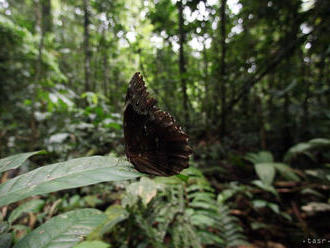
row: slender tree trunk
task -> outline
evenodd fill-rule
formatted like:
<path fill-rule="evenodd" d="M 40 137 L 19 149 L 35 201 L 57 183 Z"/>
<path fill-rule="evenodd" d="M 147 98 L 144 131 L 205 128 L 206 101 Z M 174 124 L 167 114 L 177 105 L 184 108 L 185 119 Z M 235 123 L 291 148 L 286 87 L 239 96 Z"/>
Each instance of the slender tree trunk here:
<path fill-rule="evenodd" d="M 317 65 L 318 70 L 319 68 L 319 72 L 318 74 L 316 87 L 318 90 L 322 90 L 325 84 L 324 83 L 325 80 L 324 75 L 325 75 L 324 73 L 326 57 L 327 52 L 326 54 L 327 45 L 322 51 L 323 55 L 321 57 L 320 61 Z M 321 93 L 317 94 L 317 102 L 319 106 L 322 106 L 323 104 L 322 98 L 323 94 L 319 94 Z"/>
<path fill-rule="evenodd" d="M 50 0 L 41 0 L 40 2 L 40 6 L 38 6 L 37 15 L 37 29 L 38 29 L 40 33 L 40 37 L 38 51 L 38 58 L 36 74 L 36 80 L 40 80 L 42 72 L 42 54 L 44 46 L 44 39 L 46 34 L 52 30 L 52 23 L 51 8 L 51 4 Z"/>
<path fill-rule="evenodd" d="M 310 85 L 308 81 L 306 81 L 305 84 L 305 97 L 303 103 L 303 114 L 302 127 L 303 139 L 305 140 L 309 138 L 309 129 L 308 131 L 310 119 L 309 108 L 309 102 L 308 104 L 310 97 Z"/>
<path fill-rule="evenodd" d="M 36 85 L 38 85 L 40 80 L 44 77 L 43 69 L 42 67 L 43 63 L 42 56 L 43 56 L 44 42 L 45 35 L 52 30 L 51 4 L 50 0 L 41 0 L 35 2 L 36 27 L 36 32 L 40 34 L 40 38 L 38 48 L 38 59 L 36 63 L 34 79 Z M 38 123 L 34 116 L 35 110 L 36 93 L 37 89 L 35 89 L 32 98 L 32 106 L 30 124 L 30 128 L 31 132 L 30 141 L 31 145 L 30 146 L 31 150 L 35 150 L 40 134 L 38 128 Z"/>
<path fill-rule="evenodd" d="M 251 92 L 247 92 L 242 98 L 240 105 L 241 105 L 239 109 L 240 117 L 239 126 L 241 131 L 244 132 L 248 132 L 250 126 L 245 124 L 249 123 L 250 117 L 250 111 L 253 105 L 252 102 L 253 104 L 252 94 L 249 93 Z"/>
<path fill-rule="evenodd" d="M 210 98 L 209 100 L 210 95 L 209 88 L 209 77 L 208 70 L 209 72 L 208 61 L 207 51 L 205 41 L 204 39 L 203 46 L 203 55 L 204 73 L 204 87 L 205 95 L 203 101 L 203 108 L 206 115 L 206 123 L 204 123 L 208 126 L 210 124 L 211 116 L 209 104 Z"/>
<path fill-rule="evenodd" d="M 308 102 L 310 97 L 310 87 L 308 79 L 308 64 L 307 66 L 304 60 L 305 56 L 301 50 L 299 54 L 300 55 L 301 63 L 301 69 L 300 73 L 302 81 L 301 82 L 305 92 L 305 94 L 302 105 L 303 113 L 302 119 L 301 122 L 301 132 L 300 132 L 302 140 L 308 139 L 308 134 L 309 114 L 309 106 Z"/>
<path fill-rule="evenodd" d="M 330 106 L 330 94 L 329 89 L 326 95 L 325 94 L 326 102 L 326 106 Z M 330 73 L 330 62 L 328 61 L 326 69 L 325 75 L 329 75 Z M 330 77 L 325 77 L 325 83 L 326 85 L 330 85 Z"/>
<path fill-rule="evenodd" d="M 91 67 L 91 74 L 94 74 L 91 76 L 93 79 L 91 85 L 91 90 L 94 92 L 96 92 L 101 88 L 98 83 L 97 84 L 99 78 L 100 72 L 100 70 L 98 66 L 92 66 L 95 65 L 99 65 L 97 64 L 101 63 L 101 55 L 100 50 L 101 52 L 101 48 L 99 45 L 96 49 L 95 54 L 92 58 Z"/>
<path fill-rule="evenodd" d="M 89 0 L 83 0 L 84 20 L 84 44 L 83 42 L 84 48 L 85 57 L 84 62 L 85 82 L 84 89 L 85 91 L 89 91 L 92 89 L 90 81 L 90 66 L 91 54 L 89 44 L 89 40 L 90 36 L 89 31 L 89 22 L 90 24 L 89 15 Z"/>
<path fill-rule="evenodd" d="M 220 90 L 221 90 L 220 94 L 221 98 L 221 119 L 220 136 L 222 137 L 225 135 L 226 131 L 226 64 L 225 60 L 226 56 L 226 45 L 225 41 L 226 37 L 226 16 L 225 12 L 226 8 L 226 0 L 222 0 L 221 3 L 220 13 L 221 19 L 220 31 L 221 39 L 221 50 L 220 71 L 220 86 L 221 84 Z"/>
<path fill-rule="evenodd" d="M 40 33 L 40 37 L 38 49 L 38 59 L 36 63 L 34 79 L 35 86 L 38 84 L 41 78 L 42 70 L 42 53 L 44 42 L 43 18 L 42 6 L 42 2 L 37 1 L 39 2 L 35 2 L 35 6 L 36 26 L 36 33 Z M 31 150 L 34 150 L 38 140 L 39 134 L 37 126 L 37 122 L 34 115 L 35 111 L 35 105 L 37 88 L 35 87 L 32 97 L 32 104 L 30 120 L 30 128 L 31 132 L 30 139 L 30 146 Z"/>
<path fill-rule="evenodd" d="M 274 117 L 274 104 L 273 100 L 274 97 L 272 93 L 270 92 L 272 91 L 276 88 L 275 86 L 276 80 L 275 82 L 275 77 L 274 73 L 272 73 L 269 75 L 268 84 L 268 94 L 270 95 L 268 99 L 268 112 L 269 114 L 267 118 L 269 123 L 272 123 L 272 121 Z"/>
<path fill-rule="evenodd" d="M 205 95 L 207 99 L 209 95 L 209 84 L 208 80 L 209 80 L 208 70 L 209 72 L 208 61 L 207 51 L 206 46 L 204 41 L 203 48 L 203 56 L 204 72 L 204 80 L 205 86 L 204 84 L 205 90 Z"/>
<path fill-rule="evenodd" d="M 284 126 L 282 131 L 283 139 L 283 147 L 282 145 L 283 150 L 282 153 L 283 153 L 289 149 L 292 145 L 292 140 L 290 128 L 290 124 L 291 120 L 289 111 L 290 101 L 290 97 L 288 93 L 286 95 L 285 93 L 284 100 L 283 112 Z"/>
<path fill-rule="evenodd" d="M 108 57 L 106 52 L 104 52 L 103 55 L 103 90 L 104 94 L 108 99 L 109 95 L 109 91 L 108 88 L 109 80 L 108 63 Z"/>
<path fill-rule="evenodd" d="M 259 125 L 259 130 L 260 144 L 262 149 L 265 150 L 267 149 L 266 140 L 266 133 L 264 119 L 263 109 L 262 100 L 259 96 L 256 96 L 257 113 Z"/>
<path fill-rule="evenodd" d="M 291 101 L 289 92 L 286 92 L 284 96 L 283 97 L 284 99 L 282 117 L 283 115 L 283 122 L 281 130 L 282 139 L 281 154 L 283 154 L 293 145 L 291 129 L 292 124 L 290 112 L 289 106 L 290 108 Z M 284 88 L 286 84 L 289 73 L 286 71 L 281 74 L 279 78 L 279 82 L 282 88 Z M 293 60 L 289 59 L 283 65 L 284 68 L 289 66 L 291 61 Z"/>
<path fill-rule="evenodd" d="M 185 34 L 184 26 L 183 9 L 182 0 L 181 0 L 177 2 L 178 13 L 179 19 L 179 46 L 180 44 L 179 53 L 179 67 L 181 84 L 181 88 L 183 96 L 183 100 L 184 118 L 185 123 L 188 124 L 189 122 L 188 98 L 187 92 L 186 77 L 187 77 L 186 72 L 186 63 L 184 54 Z"/>
<path fill-rule="evenodd" d="M 43 1 L 39 1 L 41 2 L 37 2 L 35 7 L 36 21 L 36 33 L 40 33 L 40 37 L 38 49 L 38 59 L 36 65 L 35 74 L 35 78 L 34 76 L 35 81 L 39 81 L 41 77 L 42 63 L 42 52 L 44 44 L 44 35 L 45 33 L 43 21 L 43 11 L 42 13 L 43 7 Z"/>

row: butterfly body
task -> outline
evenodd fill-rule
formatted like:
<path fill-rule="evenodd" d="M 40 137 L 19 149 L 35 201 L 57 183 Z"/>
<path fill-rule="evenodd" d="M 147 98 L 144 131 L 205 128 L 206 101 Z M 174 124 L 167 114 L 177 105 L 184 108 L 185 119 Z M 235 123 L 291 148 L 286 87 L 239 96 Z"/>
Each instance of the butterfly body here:
<path fill-rule="evenodd" d="M 142 77 L 139 73 L 135 73 L 130 82 L 125 101 L 124 120 L 125 151 L 127 157 L 137 170 L 144 173 L 160 176 L 170 176 L 180 173 L 180 171 L 189 166 L 189 156 L 192 151 L 188 143 L 188 136 L 176 122 L 172 116 L 168 113 L 159 109 L 156 105 L 157 101 L 153 98 L 149 96 Z"/>

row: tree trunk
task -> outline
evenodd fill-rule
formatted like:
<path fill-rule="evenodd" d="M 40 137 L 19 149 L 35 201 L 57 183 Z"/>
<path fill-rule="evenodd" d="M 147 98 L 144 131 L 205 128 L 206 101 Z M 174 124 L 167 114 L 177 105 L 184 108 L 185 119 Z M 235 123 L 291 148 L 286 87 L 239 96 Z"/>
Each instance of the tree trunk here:
<path fill-rule="evenodd" d="M 284 125 L 282 131 L 282 141 L 283 139 L 282 151 L 280 151 L 284 154 L 292 145 L 292 140 L 290 128 L 291 120 L 289 111 L 290 101 L 290 97 L 287 92 L 284 97 L 283 115 Z"/>
<path fill-rule="evenodd" d="M 179 68 L 181 84 L 181 88 L 183 96 L 183 102 L 184 120 L 187 125 L 189 122 L 188 98 L 187 92 L 186 77 L 186 64 L 184 54 L 185 33 L 184 26 L 183 11 L 183 7 L 182 2 L 181 0 L 177 2 L 178 13 L 179 21 L 178 19 L 179 25 L 179 46 L 180 44 L 179 53 Z"/>
<path fill-rule="evenodd" d="M 52 30 L 53 24 L 51 10 L 51 0 L 41 0 L 42 8 L 42 30 L 44 33 L 51 32 Z"/>
<path fill-rule="evenodd" d="M 220 82 L 221 110 L 221 119 L 220 136 L 222 137 L 225 135 L 226 131 L 226 64 L 225 60 L 226 54 L 226 46 L 225 42 L 226 36 L 226 16 L 225 12 L 226 8 L 226 0 L 222 0 L 221 3 L 220 13 L 221 23 L 220 27 L 221 43 L 221 50 L 220 71 L 220 75 L 219 80 L 220 78 Z"/>
<path fill-rule="evenodd" d="M 274 116 L 275 112 L 274 103 L 274 94 L 272 94 L 272 90 L 273 91 L 276 89 L 275 84 L 276 84 L 275 77 L 274 73 L 271 73 L 268 78 L 268 92 L 269 96 L 267 105 L 268 109 L 268 116 L 267 118 L 269 123 L 272 123 Z"/>
<path fill-rule="evenodd" d="M 108 58 L 107 53 L 104 52 L 103 55 L 103 91 L 106 98 L 110 97 L 109 96 L 109 92 L 108 88 L 109 80 L 108 63 Z"/>
<path fill-rule="evenodd" d="M 203 109 L 206 116 L 205 126 L 206 125 L 208 126 L 210 123 L 211 118 L 211 114 L 209 106 L 210 106 L 209 104 L 210 98 L 209 100 L 210 95 L 209 88 L 209 77 L 208 73 L 209 69 L 208 64 L 208 59 L 206 46 L 205 41 L 207 40 L 204 40 L 203 45 L 203 55 L 204 73 L 204 89 L 205 93 L 203 101 Z"/>
<path fill-rule="evenodd" d="M 324 83 L 325 80 L 324 75 L 325 63 L 327 55 L 326 51 L 327 49 L 327 45 L 326 47 L 325 45 L 324 50 L 322 50 L 322 55 L 320 61 L 317 65 L 318 71 L 319 69 L 318 77 L 317 81 L 316 88 L 320 90 L 323 90 L 325 84 Z M 319 106 L 322 106 L 323 104 L 322 98 L 323 94 L 319 93 L 318 95 L 317 93 L 317 102 Z"/>
<path fill-rule="evenodd" d="M 40 37 L 38 49 L 38 59 L 36 64 L 35 73 L 35 78 L 34 76 L 35 81 L 39 81 L 41 77 L 42 63 L 42 52 L 44 44 L 44 35 L 45 33 L 43 27 L 44 27 L 43 20 L 43 11 L 42 13 L 43 7 L 43 1 L 39 2 L 37 2 L 35 6 L 36 22 L 36 33 L 40 33 Z"/>
<path fill-rule="evenodd" d="M 248 92 L 242 97 L 240 109 L 241 118 L 240 119 L 240 126 L 241 130 L 245 130 L 246 131 L 250 128 L 246 124 L 250 118 L 250 107 L 254 106 L 252 105 L 254 104 L 249 104 L 254 101 L 253 100 L 249 98 L 253 98 L 252 97 L 250 93 L 251 92 Z"/>
<path fill-rule="evenodd" d="M 84 87 L 85 91 L 90 91 L 92 87 L 91 88 L 90 77 L 90 66 L 91 54 L 89 46 L 89 36 L 90 38 L 89 29 L 89 0 L 83 0 L 84 20 L 84 44 L 83 42 L 84 48 L 85 57 L 84 62 L 85 82 L 85 83 Z"/>
<path fill-rule="evenodd" d="M 305 57 L 302 51 L 299 54 L 301 58 L 301 69 L 300 73 L 302 80 L 302 87 L 304 88 L 305 94 L 303 101 L 302 107 L 303 109 L 303 114 L 301 122 L 301 131 L 300 133 L 302 137 L 299 137 L 303 140 L 305 140 L 309 138 L 308 130 L 309 122 L 309 103 L 308 103 L 310 96 L 310 84 L 308 78 L 308 67 L 309 67 L 304 60 Z"/>
<path fill-rule="evenodd" d="M 34 80 L 37 85 L 43 76 L 42 66 L 43 62 L 42 60 L 42 56 L 44 45 L 44 37 L 47 31 L 50 31 L 51 21 L 51 13 L 50 2 L 46 0 L 41 0 L 40 2 L 36 2 L 35 8 L 36 22 L 36 33 L 40 33 L 40 38 L 38 48 L 38 58 L 35 69 Z M 37 97 L 36 95 L 37 89 L 35 88 L 32 98 L 32 104 L 30 124 L 31 135 L 30 138 L 30 146 L 31 150 L 35 150 L 35 148 L 38 142 L 37 141 L 40 135 L 38 129 L 38 125 L 34 115 L 35 111 L 35 102 Z"/>
<path fill-rule="evenodd" d="M 51 4 L 51 0 L 42 0 L 36 3 L 35 9 L 36 17 L 36 30 L 40 33 L 40 37 L 38 49 L 38 59 L 36 64 L 34 80 L 37 85 L 44 76 L 43 69 L 43 62 L 42 58 L 44 46 L 44 39 L 47 33 L 52 31 L 52 25 Z M 35 150 L 37 146 L 40 135 L 38 128 L 38 124 L 36 119 L 34 115 L 35 111 L 34 104 L 36 100 L 36 90 L 32 97 L 33 100 L 32 107 L 30 125 L 31 133 L 30 140 L 31 144 L 30 146 L 31 150 Z"/>
<path fill-rule="evenodd" d="M 259 125 L 259 129 L 260 145 L 263 151 L 267 149 L 266 140 L 266 134 L 264 118 L 263 108 L 262 104 L 262 99 L 258 96 L 256 96 L 257 113 Z"/>

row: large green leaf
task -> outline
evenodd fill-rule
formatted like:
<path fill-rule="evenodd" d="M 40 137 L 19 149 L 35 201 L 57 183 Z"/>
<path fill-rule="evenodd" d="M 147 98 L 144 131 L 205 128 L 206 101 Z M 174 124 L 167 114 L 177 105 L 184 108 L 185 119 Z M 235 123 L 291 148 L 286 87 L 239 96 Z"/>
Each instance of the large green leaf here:
<path fill-rule="evenodd" d="M 8 170 L 17 168 L 23 164 L 28 158 L 34 155 L 39 154 L 45 153 L 45 151 L 36 151 L 34 152 L 22 153 L 11 156 L 1 159 L 0 160 L 0 173 Z"/>
<path fill-rule="evenodd" d="M 51 248 L 68 248 L 83 240 L 86 235 L 87 235 L 95 228 L 106 220 L 106 215 L 100 211 L 95 209 L 80 209 L 71 211 L 52 218 L 44 224 L 37 228 L 27 235 L 16 244 L 13 248 Z"/>
<path fill-rule="evenodd" d="M 79 158 L 63 162 L 41 167 L 30 172 L 19 176 L 0 185 L 0 207 L 7 204 L 32 196 L 66 189 L 79 187 L 107 181 L 115 181 L 131 179 L 141 176 L 142 174 L 135 170 L 131 164 L 125 160 L 115 158 L 108 156 L 95 156 L 91 157 Z"/>
<path fill-rule="evenodd" d="M 259 164 L 255 164 L 255 169 L 258 176 L 263 182 L 264 183 L 268 185 L 271 185 L 274 179 L 275 175 L 275 169 L 273 163 L 257 163 Z"/>
<path fill-rule="evenodd" d="M 254 164 L 263 163 L 273 162 L 273 155 L 268 151 L 261 151 L 257 153 L 248 153 L 245 157 L 245 159 L 249 161 Z"/>

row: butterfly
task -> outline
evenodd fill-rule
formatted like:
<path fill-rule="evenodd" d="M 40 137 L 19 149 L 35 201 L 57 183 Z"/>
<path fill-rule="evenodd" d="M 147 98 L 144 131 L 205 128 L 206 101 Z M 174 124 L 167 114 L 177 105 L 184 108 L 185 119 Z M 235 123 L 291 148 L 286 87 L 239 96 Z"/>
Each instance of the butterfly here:
<path fill-rule="evenodd" d="M 188 144 L 188 136 L 176 122 L 172 116 L 167 112 L 161 110 L 156 106 L 157 102 L 154 98 L 150 97 L 141 74 L 138 72 L 133 75 L 128 87 L 125 101 L 124 114 L 124 128 L 125 152 L 128 159 L 134 166 L 140 172 L 152 175 L 161 176 L 171 176 L 179 173 L 184 169 L 189 167 L 189 156 L 192 152 L 191 148 Z"/>

